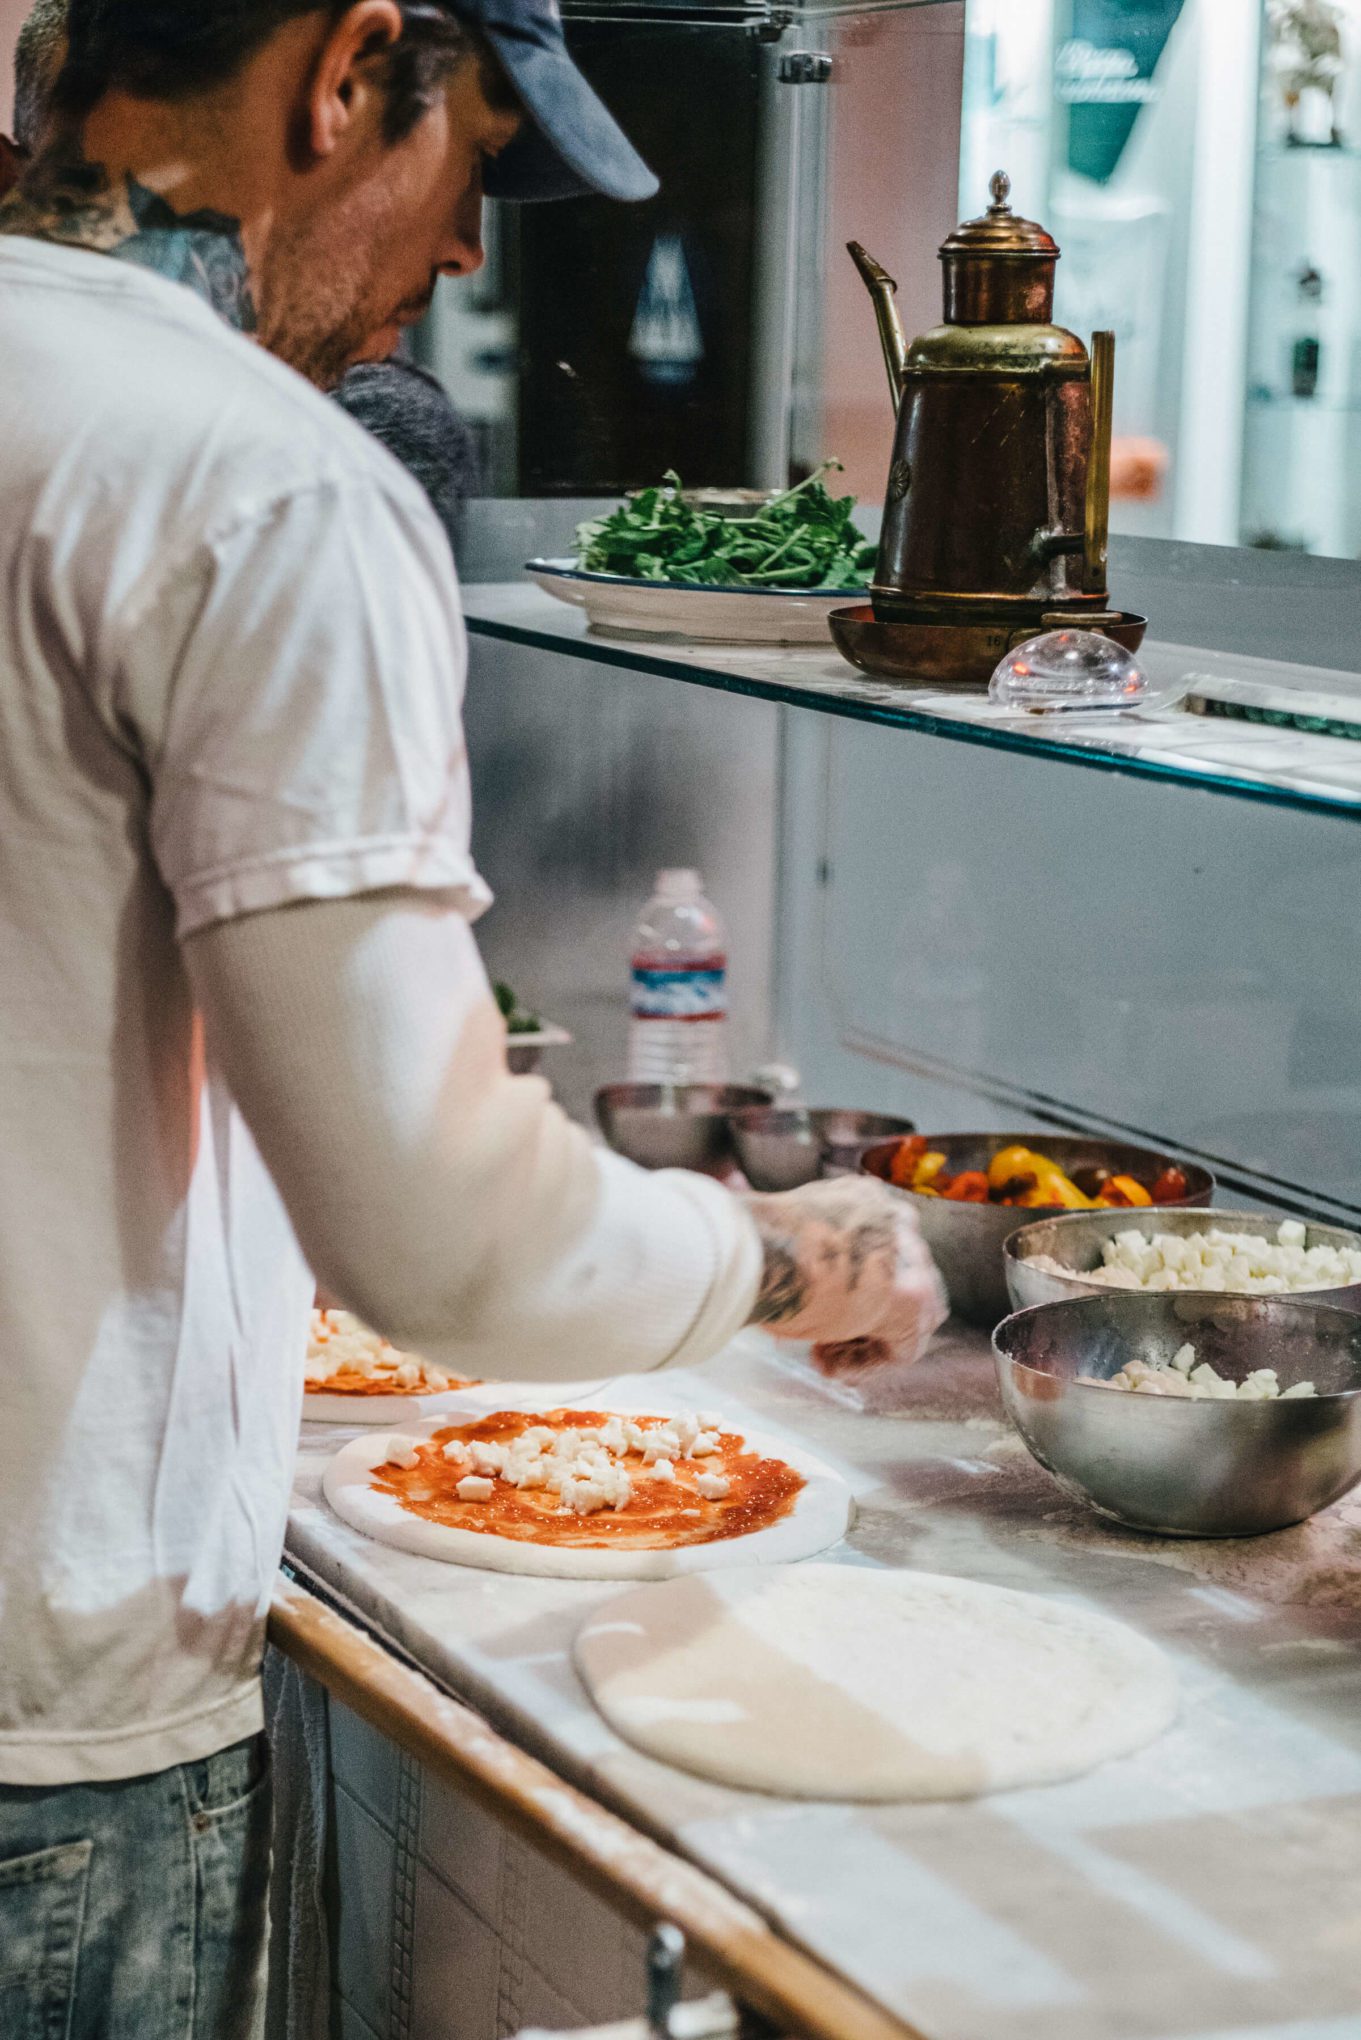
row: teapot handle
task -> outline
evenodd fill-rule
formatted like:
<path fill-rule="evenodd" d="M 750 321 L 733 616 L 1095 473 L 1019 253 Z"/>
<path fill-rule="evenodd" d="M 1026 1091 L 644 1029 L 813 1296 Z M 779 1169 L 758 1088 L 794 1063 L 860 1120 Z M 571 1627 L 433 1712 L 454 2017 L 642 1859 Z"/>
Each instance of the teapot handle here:
<path fill-rule="evenodd" d="M 1091 426 L 1086 479 L 1082 586 L 1085 594 L 1104 594 L 1107 584 L 1115 335 L 1110 330 L 1093 333 L 1090 370 Z"/>

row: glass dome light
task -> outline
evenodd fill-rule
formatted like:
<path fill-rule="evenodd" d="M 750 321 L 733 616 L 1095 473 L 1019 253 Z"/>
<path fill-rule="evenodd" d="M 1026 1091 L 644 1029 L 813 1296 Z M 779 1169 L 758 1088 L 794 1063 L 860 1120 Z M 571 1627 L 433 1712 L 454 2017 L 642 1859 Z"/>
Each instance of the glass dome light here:
<path fill-rule="evenodd" d="M 1032 638 L 1012 648 L 997 665 L 989 685 L 989 698 L 1005 706 L 1037 713 L 1071 711 L 1121 710 L 1138 706 L 1149 694 L 1148 676 L 1132 655 L 1112 639 L 1092 631 L 1060 628 Z"/>

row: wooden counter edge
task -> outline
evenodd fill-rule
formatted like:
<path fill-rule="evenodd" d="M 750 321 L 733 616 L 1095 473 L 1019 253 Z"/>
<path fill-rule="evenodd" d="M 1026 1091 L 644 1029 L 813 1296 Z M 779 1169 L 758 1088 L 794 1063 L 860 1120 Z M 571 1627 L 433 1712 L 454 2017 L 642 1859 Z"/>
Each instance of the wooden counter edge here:
<path fill-rule="evenodd" d="M 549 1767 L 497 1734 L 481 1718 L 301 1586 L 281 1576 L 276 1583 L 269 1622 L 269 1640 L 302 1670 L 441 1779 L 476 1798 L 644 1930 L 667 1920 L 681 1928 L 691 1948 L 734 1999 L 764 2015 L 781 2030 L 813 2040 L 928 2040 L 918 2029 L 897 2019 L 778 1935 L 758 1914 L 702 1870 L 670 1852 L 558 1777 Z"/>

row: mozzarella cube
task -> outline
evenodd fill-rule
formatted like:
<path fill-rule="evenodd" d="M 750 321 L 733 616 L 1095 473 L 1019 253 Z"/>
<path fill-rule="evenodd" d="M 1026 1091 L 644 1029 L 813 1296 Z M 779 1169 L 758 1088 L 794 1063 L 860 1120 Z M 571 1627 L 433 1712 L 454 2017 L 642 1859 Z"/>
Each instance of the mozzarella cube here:
<path fill-rule="evenodd" d="M 695 1489 L 705 1500 L 714 1501 L 726 1498 L 730 1491 L 730 1481 L 726 1476 L 716 1473 L 702 1472 L 695 1478 Z"/>
<path fill-rule="evenodd" d="M 571 1479 L 562 1488 L 562 1506 L 566 1512 L 584 1515 L 596 1512 L 607 1505 L 607 1497 L 599 1482 L 582 1479 Z"/>
<path fill-rule="evenodd" d="M 419 1455 L 414 1445 L 408 1440 L 394 1437 L 390 1439 L 385 1462 L 405 1470 L 409 1470 L 419 1465 Z"/>
<path fill-rule="evenodd" d="M 456 1493 L 459 1499 L 466 1502 L 484 1502 L 490 1499 L 494 1491 L 494 1481 L 490 1478 L 472 1473 L 460 1480 L 456 1488 Z"/>

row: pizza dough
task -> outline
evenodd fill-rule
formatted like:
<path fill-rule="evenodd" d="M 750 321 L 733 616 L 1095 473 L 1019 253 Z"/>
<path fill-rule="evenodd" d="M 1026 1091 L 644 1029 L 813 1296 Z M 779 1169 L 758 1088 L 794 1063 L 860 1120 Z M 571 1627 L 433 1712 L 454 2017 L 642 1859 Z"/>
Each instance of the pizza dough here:
<path fill-rule="evenodd" d="M 742 1432 L 750 1451 L 785 1462 L 801 1475 L 805 1483 L 787 1516 L 760 1531 L 674 1548 L 614 1548 L 542 1545 L 432 1521 L 403 1508 L 394 1495 L 372 1487 L 371 1473 L 388 1459 L 390 1437 L 427 1438 L 432 1426 L 410 1426 L 396 1434 L 355 1437 L 337 1453 L 326 1469 L 322 1486 L 328 1503 L 344 1521 L 374 1539 L 415 1555 L 495 1571 L 581 1580 L 656 1580 L 718 1568 L 763 1566 L 809 1557 L 834 1545 L 848 1529 L 853 1509 L 851 1491 L 840 1475 L 801 1448 L 752 1433 L 736 1415 L 729 1427 Z M 469 1420 L 494 1407 L 486 1389 L 446 1398 L 437 1427 Z M 621 1416 L 667 1414 L 665 1400 L 661 1397 L 630 1410 L 611 1400 L 608 1409 Z M 544 1402 L 540 1389 L 539 1409 L 560 1406 Z M 522 1402 L 500 1406 L 527 1408 Z"/>
<path fill-rule="evenodd" d="M 577 1667 L 597 1708 L 622 1737 L 664 1762 L 732 1786 L 811 1800 L 947 1800 L 1066 1779 L 1138 1748 L 1168 1728 L 1178 1708 L 1175 1672 L 1158 1648 L 1121 1624 L 1066 1603 L 954 1578 L 822 1563 L 772 1573 L 744 1570 L 648 1587 L 614 1600 L 585 1623 L 574 1646 Z"/>
<path fill-rule="evenodd" d="M 302 1412 L 304 1421 L 340 1425 L 393 1427 L 428 1415 L 433 1416 L 446 1406 L 450 1392 L 446 1390 L 420 1393 L 352 1394 L 324 1391 L 304 1391 Z"/>
<path fill-rule="evenodd" d="M 312 1310 L 306 1365 L 305 1387 L 302 1410 L 303 1421 L 340 1425 L 395 1427 L 437 1415 L 450 1406 L 450 1396 L 466 1394 L 471 1387 L 486 1389 L 490 1406 L 518 1407 L 526 1398 L 537 1403 L 543 1396 L 543 1383 L 470 1384 L 463 1378 L 433 1367 L 420 1356 L 400 1351 L 350 1313 L 334 1308 Z M 599 1388 L 599 1381 L 566 1381 L 554 1389 L 560 1402 Z M 325 1385 L 335 1379 L 358 1385 L 340 1388 Z"/>

